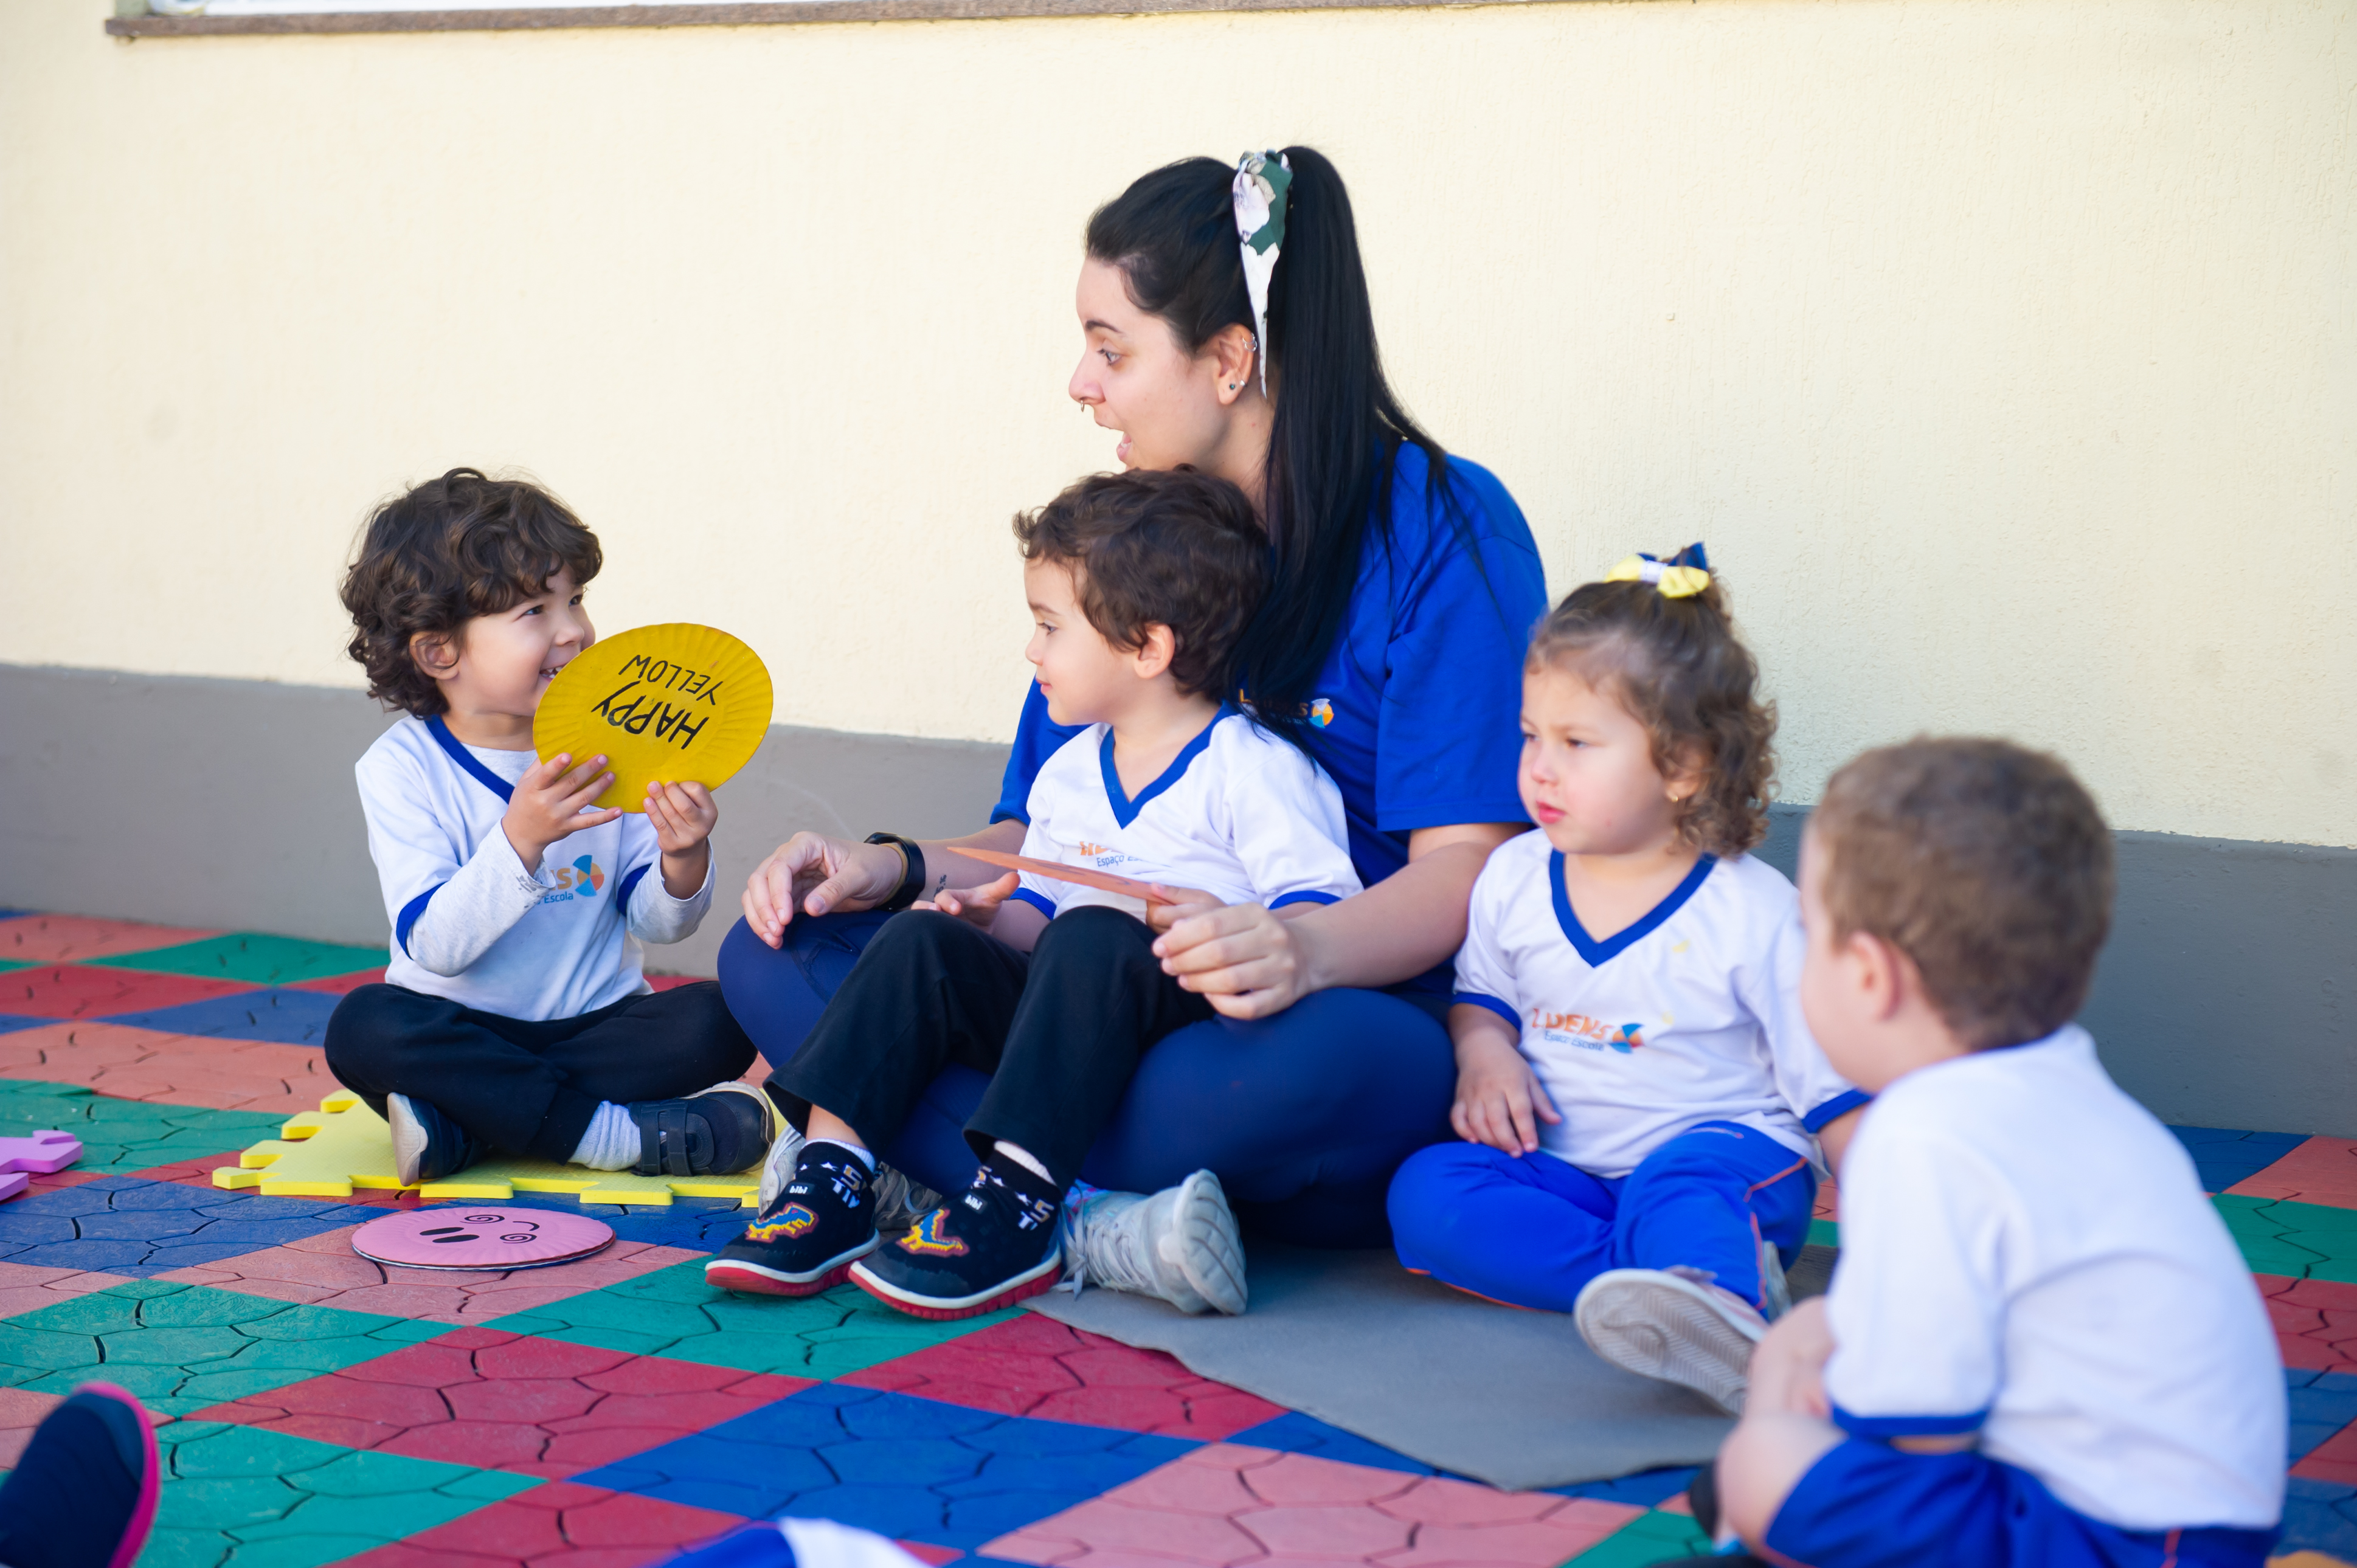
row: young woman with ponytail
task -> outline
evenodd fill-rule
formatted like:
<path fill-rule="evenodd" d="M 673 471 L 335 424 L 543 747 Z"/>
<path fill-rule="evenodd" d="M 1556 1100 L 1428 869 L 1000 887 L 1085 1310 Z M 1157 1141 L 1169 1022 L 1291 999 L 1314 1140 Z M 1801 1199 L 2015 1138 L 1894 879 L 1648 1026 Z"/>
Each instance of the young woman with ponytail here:
<path fill-rule="evenodd" d="M 1332 164 L 1298 145 L 1229 165 L 1195 157 L 1148 173 L 1090 220 L 1077 301 L 1086 348 L 1069 392 L 1119 440 L 1124 467 L 1196 467 L 1235 481 L 1253 500 L 1274 550 L 1274 585 L 1243 644 L 1244 696 L 1257 718 L 1303 746 L 1340 785 L 1362 893 L 1286 921 L 1258 907 L 1191 904 L 1155 911 L 1164 967 L 1221 1015 L 1174 1032 L 1151 1049 L 1083 1172 L 1105 1191 L 1075 1202 L 1066 1265 L 1095 1281 L 1235 1309 L 1242 1293 L 1200 1288 L 1234 1248 L 1221 1188 L 1263 1232 L 1317 1246 L 1383 1245 L 1386 1183 L 1409 1153 L 1447 1137 L 1457 1070 L 1444 1020 L 1471 887 L 1491 850 L 1524 828 L 1517 787 L 1520 656 L 1546 603 L 1540 560 L 1520 510 L 1492 475 L 1444 451 L 1408 414 L 1384 381 L 1349 196 Z M 720 960 L 720 981 L 731 1009 L 773 1064 L 791 1057 L 875 929 L 918 897 L 994 883 L 1002 872 L 959 851 L 1019 847 L 1033 775 L 1071 733 L 1052 724 L 1036 684 L 1027 701 L 992 825 L 963 839 L 914 843 L 881 833 L 864 844 L 801 832 L 756 870 Z M 977 1158 L 959 1133 L 985 1079 L 952 1067 L 899 1135 L 876 1154 L 915 1179 L 953 1193 L 971 1180 Z M 1176 1197 L 1133 1198 L 1185 1182 Z"/>

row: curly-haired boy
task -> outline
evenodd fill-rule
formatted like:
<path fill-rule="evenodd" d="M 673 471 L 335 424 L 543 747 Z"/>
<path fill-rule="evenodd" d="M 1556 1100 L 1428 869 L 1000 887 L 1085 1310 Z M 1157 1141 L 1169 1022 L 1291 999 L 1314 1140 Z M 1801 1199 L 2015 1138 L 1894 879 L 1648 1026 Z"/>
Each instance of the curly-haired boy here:
<path fill-rule="evenodd" d="M 603 756 L 533 757 L 532 720 L 552 678 L 596 639 L 582 596 L 603 561 L 596 537 L 559 501 L 533 485 L 457 467 L 382 505 L 371 519 L 340 596 L 356 626 L 349 653 L 368 670 L 371 695 L 406 714 L 369 748 L 354 769 L 394 938 L 385 983 L 351 991 L 332 1015 L 325 1046 L 329 1069 L 391 1123 L 398 1177 L 407 1186 L 442 1179 L 490 1153 L 673 1176 L 741 1171 L 760 1162 L 773 1130 L 773 1113 L 760 1091 L 736 1081 L 756 1052 L 709 982 L 655 993 L 642 976 L 639 941 L 675 942 L 694 932 L 711 903 L 709 838 L 717 810 L 701 783 L 651 784 L 642 816 L 590 806 L 613 781 Z"/>

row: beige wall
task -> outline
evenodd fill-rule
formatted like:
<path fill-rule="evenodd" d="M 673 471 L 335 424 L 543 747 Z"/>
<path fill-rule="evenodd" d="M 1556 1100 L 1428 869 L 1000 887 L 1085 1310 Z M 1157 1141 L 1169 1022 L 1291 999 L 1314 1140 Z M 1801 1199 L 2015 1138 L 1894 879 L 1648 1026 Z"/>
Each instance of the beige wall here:
<path fill-rule="evenodd" d="M 1005 517 L 1111 453 L 1065 398 L 1077 231 L 1091 207 L 1163 158 L 1289 140 L 1323 145 L 1353 182 L 1391 364 L 1406 398 L 1450 446 L 1496 468 L 1523 502 L 1559 592 L 1630 550 L 1708 540 L 1782 702 L 1786 797 L 1806 800 L 1852 749 L 1922 728 L 1999 730 L 2060 748 L 2083 768 L 2122 828 L 2357 844 L 2357 8 L 2300 0 L 1752 0 L 1054 21 L 116 42 L 101 36 L 104 0 L 0 0 L 0 660 L 349 684 L 332 587 L 356 521 L 376 496 L 458 461 L 534 470 L 600 529 L 610 564 L 592 602 L 606 628 L 692 617 L 738 630 L 771 661 L 782 724 L 1003 739 L 1022 688 L 1024 618 Z"/>

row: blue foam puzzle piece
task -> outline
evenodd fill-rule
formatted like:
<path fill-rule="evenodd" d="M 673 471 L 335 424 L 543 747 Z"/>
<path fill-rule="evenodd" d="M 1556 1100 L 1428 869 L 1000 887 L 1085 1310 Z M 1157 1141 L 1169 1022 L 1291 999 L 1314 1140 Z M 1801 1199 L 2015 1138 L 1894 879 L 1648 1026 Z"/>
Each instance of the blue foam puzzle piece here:
<path fill-rule="evenodd" d="M 2294 1464 L 2357 1420 L 2357 1373 L 2288 1369 L 2285 1372 L 2289 1419 L 2289 1463 Z"/>
<path fill-rule="evenodd" d="M 102 1022 L 191 1036 L 310 1046 L 323 1045 L 327 1024 L 340 998 L 329 993 L 272 987 L 261 988 L 166 1008 L 109 1015 Z"/>
<path fill-rule="evenodd" d="M 1228 1443 L 1305 1455 L 1371 1467 L 1426 1476 L 1442 1474 L 1436 1468 L 1362 1437 L 1298 1412 L 1291 1412 L 1228 1436 Z"/>
<path fill-rule="evenodd" d="M 2193 1157 L 2205 1191 L 2223 1192 L 2288 1154 L 2305 1140 L 2307 1135 L 2190 1126 L 2170 1126 L 2170 1130 Z"/>
<path fill-rule="evenodd" d="M 2302 1549 L 2319 1552 L 2346 1560 L 2357 1560 L 2357 1487 L 2295 1477 L 2287 1478 L 2282 1538 L 2276 1549 L 2281 1554 Z"/>
<path fill-rule="evenodd" d="M 1004 1415 L 898 1393 L 821 1384 L 700 1433 L 574 1477 L 574 1482 L 759 1517 L 824 1517 L 897 1538 L 970 1550 L 1006 1531 L 1062 1511 L 1201 1446 L 1194 1441 Z"/>
<path fill-rule="evenodd" d="M 46 1017 L 0 1014 L 0 1034 L 43 1026 L 61 1021 Z"/>
<path fill-rule="evenodd" d="M 113 1176 L 50 1191 L 0 1208 L 0 1261 L 145 1277 L 199 1263 L 218 1262 L 381 1217 L 384 1210 L 365 1206 L 242 1194 L 133 1177 Z"/>

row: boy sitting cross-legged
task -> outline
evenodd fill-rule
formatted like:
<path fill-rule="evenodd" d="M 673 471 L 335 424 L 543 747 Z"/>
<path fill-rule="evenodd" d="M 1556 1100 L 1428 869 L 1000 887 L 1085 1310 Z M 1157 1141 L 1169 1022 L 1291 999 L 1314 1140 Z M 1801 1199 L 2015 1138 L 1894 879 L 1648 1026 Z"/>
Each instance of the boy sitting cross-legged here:
<path fill-rule="evenodd" d="M 597 540 L 559 501 L 536 487 L 460 467 L 383 504 L 371 519 L 341 593 L 356 627 L 350 651 L 368 670 L 371 695 L 406 712 L 361 757 L 355 769 L 394 940 L 386 983 L 358 987 L 337 1006 L 324 1042 L 330 1069 L 391 1123 L 396 1175 L 405 1186 L 441 1180 L 490 1152 L 658 1176 L 742 1171 L 762 1160 L 775 1122 L 765 1095 L 735 1080 L 756 1054 L 710 982 L 654 993 L 641 973 L 639 941 L 676 942 L 694 931 L 710 901 L 709 837 L 717 812 L 701 783 L 651 784 L 641 816 L 589 805 L 614 781 L 602 757 L 534 758 L 533 719 L 552 678 L 596 638 L 581 596 L 602 563 Z"/>
<path fill-rule="evenodd" d="M 809 1133 L 794 1175 L 746 1232 L 706 1266 L 706 1280 L 733 1291 L 807 1295 L 845 1277 L 901 1311 L 941 1319 L 981 1313 L 1050 1288 L 1060 1273 L 1059 1207 L 1149 1047 L 1179 1026 L 1214 1016 L 1210 1002 L 1164 972 L 1138 900 L 1027 874 L 937 898 L 889 921 L 869 944 L 796 1055 L 770 1079 Z M 1025 854 L 1236 903 L 1260 902 L 1283 917 L 1359 892 L 1338 788 L 1308 757 L 1220 698 L 1237 688 L 1233 650 L 1266 588 L 1268 544 L 1243 494 L 1226 480 L 1182 468 L 1093 477 L 1016 523 L 1036 628 L 1027 651 L 1053 719 L 1087 727 L 1049 759 L 1031 790 Z M 953 1061 L 993 1074 L 964 1135 L 982 1162 L 972 1188 L 885 1246 L 876 1232 L 873 1149 L 897 1133 L 936 1074 Z M 1173 1192 L 1225 1236 L 1205 1257 L 1235 1262 L 1233 1226 L 1213 1176 L 1204 1171 Z M 1241 1280 L 1207 1277 L 1179 1256 L 1172 1298 L 1242 1310 Z"/>
<path fill-rule="evenodd" d="M 2258 1568 L 2274 1537 L 2284 1491 L 2287 1406 L 2273 1335 L 2255 1283 L 2178 1141 L 2105 1076 L 2089 1035 L 2073 1024 L 2110 921 L 2112 840 L 2091 799 L 2059 761 L 1996 740 L 1928 739 L 1865 754 L 1835 775 L 1805 832 L 1801 896 L 1808 939 L 1800 993 L 1811 1029 L 1837 1070 L 1876 1094 L 1842 1168 L 1841 1254 L 1829 1297 L 1796 1307 L 1756 1348 L 1746 1411 L 1714 1466 L 1718 1520 L 1768 1562 L 1820 1568 Z"/>

